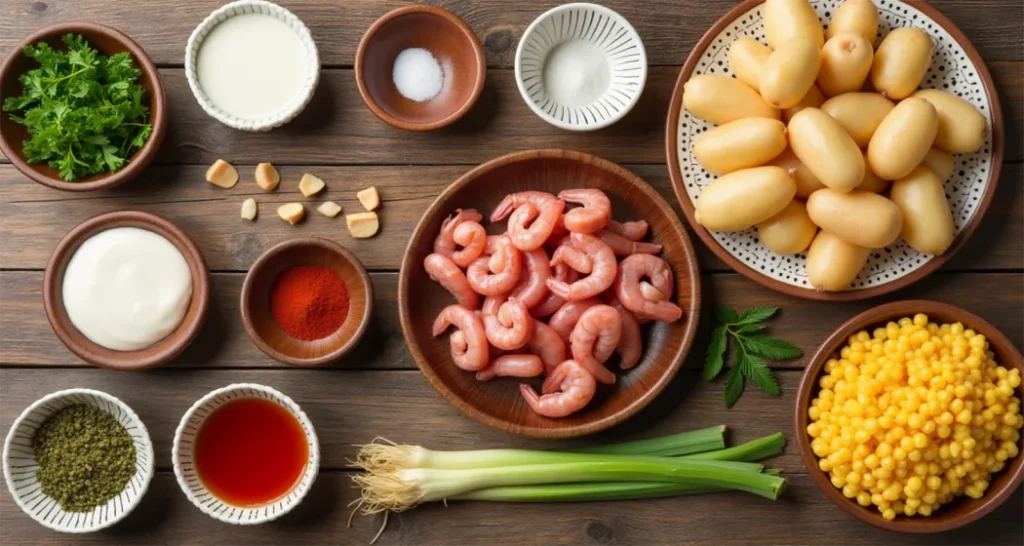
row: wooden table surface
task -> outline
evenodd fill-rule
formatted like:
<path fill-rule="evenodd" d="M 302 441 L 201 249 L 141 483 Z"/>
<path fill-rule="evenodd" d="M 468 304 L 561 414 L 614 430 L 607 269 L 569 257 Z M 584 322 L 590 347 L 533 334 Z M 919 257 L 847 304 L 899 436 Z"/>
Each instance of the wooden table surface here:
<path fill-rule="evenodd" d="M 516 41 L 532 19 L 559 2 L 548 0 L 450 0 L 439 3 L 466 20 L 482 40 L 488 61 L 487 82 L 480 101 L 464 120 L 449 129 L 425 134 L 401 132 L 377 120 L 359 98 L 351 65 L 361 33 L 379 16 L 405 2 L 386 0 L 280 0 L 310 27 L 323 63 L 321 82 L 308 109 L 288 126 L 262 135 L 237 132 L 207 117 L 190 94 L 183 69 L 183 53 L 190 31 L 221 2 L 214 0 L 0 0 L 0 57 L 31 31 L 55 22 L 86 19 L 114 26 L 137 40 L 159 66 L 170 104 L 170 129 L 156 164 L 138 179 L 110 192 L 76 194 L 54 191 L 31 182 L 6 163 L 0 171 L 0 434 L 29 403 L 50 392 L 74 386 L 108 391 L 133 407 L 149 428 L 157 454 L 157 473 L 145 498 L 131 516 L 108 531 L 82 536 L 59 535 L 36 524 L 19 510 L 8 493 L 0 495 L 0 539 L 6 544 L 366 544 L 379 529 L 378 517 L 356 517 L 351 528 L 345 526 L 354 492 L 350 483 L 353 446 L 377 436 L 439 448 L 554 447 L 662 434 L 717 424 L 729 425 L 734 443 L 780 430 L 792 436 L 791 405 L 806 358 L 777 366 L 783 395 L 773 399 L 751 388 L 733 409 L 724 409 L 720 385 L 699 380 L 712 301 L 731 306 L 779 305 L 784 311 L 770 329 L 811 353 L 825 336 L 848 317 L 883 301 L 925 297 L 959 305 L 993 322 L 1019 347 L 1024 346 L 1024 209 L 1021 134 L 1024 111 L 1024 29 L 1018 0 L 942 0 L 934 3 L 972 39 L 996 80 L 1007 121 L 1006 164 L 993 205 L 967 248 L 929 279 L 881 300 L 847 304 L 814 303 L 778 295 L 728 270 L 691 234 L 700 256 L 705 306 L 698 340 L 677 380 L 647 410 L 615 429 L 578 442 L 537 441 L 503 434 L 464 417 L 437 394 L 421 376 L 403 344 L 395 305 L 397 273 L 409 233 L 430 202 L 444 187 L 473 166 L 507 152 L 546 146 L 579 149 L 616 161 L 642 176 L 674 204 L 665 161 L 663 132 L 669 98 L 681 64 L 702 33 L 735 2 L 723 0 L 604 0 L 634 24 L 645 42 L 651 67 L 645 92 L 631 115 L 611 128 L 589 135 L 558 130 L 537 118 L 518 95 L 512 68 Z M 972 525 L 937 537 L 891 534 L 860 523 L 831 504 L 812 484 L 791 443 L 773 465 L 784 469 L 791 487 L 777 503 L 741 493 L 635 502 L 552 505 L 455 504 L 427 506 L 393 516 L 380 544 L 1021 544 L 1024 539 L 1022 489 L 1001 509 Z M 169 216 L 192 234 L 212 270 L 213 296 L 207 325 L 192 347 L 171 365 L 147 372 L 121 373 L 92 368 L 69 353 L 50 330 L 42 307 L 41 284 L 46 260 L 62 234 L 95 213 L 136 207 Z M 302 505 L 283 519 L 259 527 L 235 528 L 203 516 L 180 492 L 169 465 L 173 430 L 184 411 L 207 391 L 241 380 L 266 384 L 285 392 L 305 409 L 318 431 L 323 452 L 320 478 Z M 325 236 L 350 248 L 372 271 L 376 302 L 374 327 L 355 353 L 323 369 L 294 369 L 275 363 L 256 349 L 241 326 L 237 301 L 246 268 L 263 249 L 284 239 L 308 235 Z M 329 183 L 325 197 L 356 210 L 355 190 L 376 184 L 382 196 L 382 232 L 372 240 L 352 240 L 341 220 L 314 215 L 295 228 L 274 217 L 274 203 L 296 200 L 296 180 L 308 170 Z M 218 157 L 235 163 L 246 181 L 257 161 L 279 164 L 284 183 L 276 193 L 263 193 L 248 180 L 227 191 L 204 182 L 204 169 Z M 261 219 L 251 224 L 238 220 L 239 203 L 250 195 L 262 202 Z"/>

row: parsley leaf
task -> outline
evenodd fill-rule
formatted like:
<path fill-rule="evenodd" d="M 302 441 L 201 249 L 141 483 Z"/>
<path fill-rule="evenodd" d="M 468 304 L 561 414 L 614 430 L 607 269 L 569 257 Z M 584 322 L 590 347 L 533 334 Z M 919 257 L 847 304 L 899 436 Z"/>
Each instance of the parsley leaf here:
<path fill-rule="evenodd" d="M 724 365 L 724 355 L 727 345 L 727 332 L 725 326 L 718 326 L 712 331 L 711 341 L 707 350 L 706 361 L 704 371 L 704 378 L 709 381 L 714 379 L 721 371 Z"/>
<path fill-rule="evenodd" d="M 739 366 L 733 366 L 728 374 L 724 389 L 724 396 L 726 407 L 731 408 L 743 393 L 745 382 Z"/>
<path fill-rule="evenodd" d="M 721 305 L 714 305 L 713 310 L 716 319 L 719 323 L 728 324 L 733 324 L 739 321 L 739 317 L 735 310 Z"/>
<path fill-rule="evenodd" d="M 744 346 L 748 353 L 770 360 L 788 360 L 797 358 L 803 355 L 803 352 L 797 347 L 786 341 L 763 334 L 744 336 L 743 341 Z"/>
<path fill-rule="evenodd" d="M 83 36 L 67 34 L 62 38 L 67 51 L 55 50 L 45 43 L 26 46 L 22 52 L 41 66 L 18 76 L 23 87 L 22 96 L 5 97 L 2 107 L 12 121 L 26 126 L 31 138 L 23 143 L 23 152 L 30 163 L 44 162 L 58 171 L 62 179 L 71 180 L 121 169 L 137 149 L 143 146 L 151 134 L 152 126 L 148 123 L 150 112 L 144 89 L 137 81 L 142 72 L 134 66 L 134 59 L 127 51 L 107 57 L 92 47 Z"/>
<path fill-rule="evenodd" d="M 772 374 L 766 362 L 762 358 L 748 354 L 740 353 L 737 364 L 742 374 L 756 385 L 763 391 L 770 395 L 775 396 L 781 394 L 781 390 L 776 380 Z"/>
<path fill-rule="evenodd" d="M 748 309 L 739 316 L 738 322 L 742 324 L 748 324 L 759 323 L 775 315 L 781 308 L 774 306 L 764 306 L 762 307 L 756 307 Z"/>

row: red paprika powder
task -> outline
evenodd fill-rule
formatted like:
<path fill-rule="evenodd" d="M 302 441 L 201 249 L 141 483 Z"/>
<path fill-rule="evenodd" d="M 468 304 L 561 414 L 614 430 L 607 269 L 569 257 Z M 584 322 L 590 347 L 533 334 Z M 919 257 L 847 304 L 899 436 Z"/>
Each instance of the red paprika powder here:
<path fill-rule="evenodd" d="M 271 312 L 274 320 L 288 335 L 298 339 L 310 341 L 324 338 L 336 332 L 344 322 L 349 312 L 350 296 L 344 280 L 330 268 L 318 265 L 305 265 L 292 267 L 282 272 L 275 280 L 271 290 L 270 299 Z"/>

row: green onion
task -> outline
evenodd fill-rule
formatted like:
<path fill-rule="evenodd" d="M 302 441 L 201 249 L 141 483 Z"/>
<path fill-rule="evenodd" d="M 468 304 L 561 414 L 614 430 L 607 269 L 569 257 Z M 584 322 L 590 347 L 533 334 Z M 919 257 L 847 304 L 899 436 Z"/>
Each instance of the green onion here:
<path fill-rule="evenodd" d="M 755 461 L 780 455 L 783 451 L 785 444 L 785 436 L 779 432 L 740 445 L 715 451 L 687 455 L 684 459 L 701 460 Z"/>
<path fill-rule="evenodd" d="M 667 436 L 575 450 L 581 453 L 593 453 L 627 455 L 679 456 L 724 449 L 725 445 L 724 432 L 726 428 L 723 424 L 707 428 L 695 430 Z"/>
<path fill-rule="evenodd" d="M 589 483 L 556 484 L 495 487 L 473 491 L 452 498 L 452 500 L 464 500 L 514 502 L 565 502 L 623 500 L 666 497 L 719 492 L 724 489 L 711 486 L 703 486 L 684 483 L 658 482 L 595 482 Z"/>

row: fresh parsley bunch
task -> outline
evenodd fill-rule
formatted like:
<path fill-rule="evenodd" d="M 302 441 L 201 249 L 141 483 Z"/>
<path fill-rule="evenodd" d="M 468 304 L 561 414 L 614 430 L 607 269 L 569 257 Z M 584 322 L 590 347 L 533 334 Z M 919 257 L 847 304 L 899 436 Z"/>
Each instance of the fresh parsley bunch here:
<path fill-rule="evenodd" d="M 21 96 L 7 98 L 3 104 L 3 111 L 11 113 L 11 120 L 27 127 L 32 138 L 23 143 L 23 151 L 28 162 L 45 162 L 58 171 L 61 178 L 67 181 L 120 169 L 132 154 L 145 143 L 153 129 L 148 123 L 150 109 L 144 101 L 145 89 L 136 82 L 140 74 L 128 52 L 108 56 L 102 55 L 81 36 L 68 34 L 63 37 L 67 52 L 56 50 L 45 43 L 26 46 L 23 53 L 38 62 L 41 66 L 20 76 L 24 89 Z"/>
<path fill-rule="evenodd" d="M 799 348 L 788 342 L 763 333 L 763 321 L 778 313 L 779 308 L 771 306 L 750 308 L 739 315 L 734 309 L 715 305 L 714 312 L 718 324 L 712 332 L 711 341 L 707 350 L 703 377 L 710 382 L 723 371 L 724 359 L 730 337 L 736 341 L 735 358 L 726 380 L 724 392 L 726 406 L 731 407 L 743 393 L 746 377 L 766 393 L 775 396 L 782 392 L 765 360 L 788 360 L 800 357 L 803 353 Z"/>

